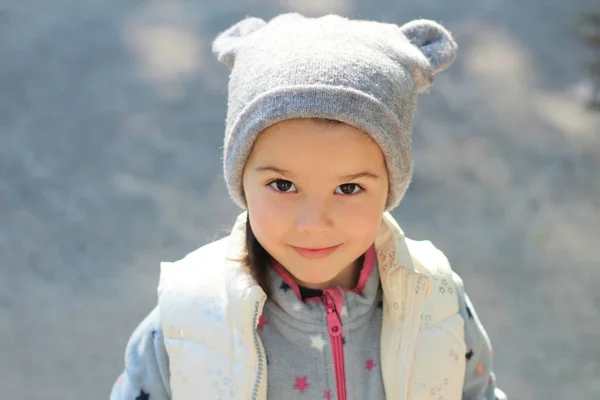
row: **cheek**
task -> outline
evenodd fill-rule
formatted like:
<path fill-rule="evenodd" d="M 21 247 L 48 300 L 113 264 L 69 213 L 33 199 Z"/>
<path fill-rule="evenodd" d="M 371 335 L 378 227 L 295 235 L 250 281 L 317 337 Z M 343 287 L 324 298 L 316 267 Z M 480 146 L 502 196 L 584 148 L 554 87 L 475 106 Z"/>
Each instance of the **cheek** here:
<path fill-rule="evenodd" d="M 264 247 L 272 247 L 275 243 L 283 241 L 289 225 L 290 215 L 279 203 L 272 200 L 273 194 L 262 194 L 248 199 L 248 209 L 251 224 L 254 234 Z"/>
<path fill-rule="evenodd" d="M 358 246 L 368 246 L 373 243 L 380 227 L 383 211 L 383 206 L 370 206 L 364 205 L 361 207 L 350 207 L 344 211 L 339 220 L 340 226 L 344 226 L 347 236 L 352 242 Z"/>
<path fill-rule="evenodd" d="M 374 241 L 380 226 L 381 218 L 381 214 L 364 214 L 355 216 L 348 226 L 351 231 L 351 236 L 355 242 L 359 243 L 362 245 L 369 245 Z"/>

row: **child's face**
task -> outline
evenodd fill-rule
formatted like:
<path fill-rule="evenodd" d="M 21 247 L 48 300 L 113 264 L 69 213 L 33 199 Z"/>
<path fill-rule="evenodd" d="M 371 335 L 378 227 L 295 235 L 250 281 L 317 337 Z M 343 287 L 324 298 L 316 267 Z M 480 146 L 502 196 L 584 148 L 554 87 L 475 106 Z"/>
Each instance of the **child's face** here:
<path fill-rule="evenodd" d="M 255 143 L 244 170 L 243 183 L 252 230 L 260 244 L 282 265 L 291 273 L 300 285 L 317 289 L 334 286 L 351 287 L 355 285 L 359 267 L 356 261 L 374 241 L 380 225 L 388 193 L 388 178 L 383 153 L 368 135 L 356 128 L 345 124 L 326 124 L 308 119 L 298 119 L 279 122 L 262 132 Z M 327 255 L 303 252 L 302 248 L 319 249 L 339 246 Z M 373 176 L 349 177 L 364 172 Z"/>

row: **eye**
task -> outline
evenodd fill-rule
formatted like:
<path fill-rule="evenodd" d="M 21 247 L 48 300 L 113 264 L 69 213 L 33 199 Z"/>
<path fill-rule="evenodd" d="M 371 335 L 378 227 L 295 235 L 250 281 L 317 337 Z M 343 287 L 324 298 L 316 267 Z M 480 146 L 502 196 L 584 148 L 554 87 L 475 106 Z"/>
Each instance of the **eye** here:
<path fill-rule="evenodd" d="M 295 192 L 295 190 L 291 192 L 289 190 L 294 186 L 292 182 L 285 180 L 279 179 L 272 182 L 267 186 L 269 186 L 275 190 L 282 193 L 291 193 Z"/>
<path fill-rule="evenodd" d="M 336 193 L 346 195 L 354 195 L 359 193 L 364 190 L 363 189 L 363 188 L 356 184 L 350 183 L 346 183 L 348 184 L 343 184 L 337 187 L 342 190 L 340 191 L 343 193 L 338 193 L 336 187 Z"/>

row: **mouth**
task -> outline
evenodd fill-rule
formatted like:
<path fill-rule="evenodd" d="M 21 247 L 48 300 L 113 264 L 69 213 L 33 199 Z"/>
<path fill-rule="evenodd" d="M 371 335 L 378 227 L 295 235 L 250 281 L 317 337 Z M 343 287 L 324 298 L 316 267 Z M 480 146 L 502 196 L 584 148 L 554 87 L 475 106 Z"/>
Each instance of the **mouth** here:
<path fill-rule="evenodd" d="M 313 259 L 324 258 L 328 256 L 341 246 L 340 244 L 334 246 L 322 248 L 303 248 L 290 245 L 299 255 L 305 258 Z"/>

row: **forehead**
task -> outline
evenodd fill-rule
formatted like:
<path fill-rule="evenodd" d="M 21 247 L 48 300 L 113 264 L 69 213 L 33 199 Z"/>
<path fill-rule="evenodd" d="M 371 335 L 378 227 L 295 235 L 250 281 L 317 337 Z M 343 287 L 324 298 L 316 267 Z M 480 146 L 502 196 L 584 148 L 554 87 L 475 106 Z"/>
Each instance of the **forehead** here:
<path fill-rule="evenodd" d="M 251 156 L 271 158 L 280 158 L 284 152 L 286 157 L 295 156 L 292 158 L 317 157 L 323 153 L 343 153 L 347 156 L 366 158 L 381 156 L 381 150 L 369 135 L 359 129 L 345 123 L 308 119 L 293 119 L 279 122 L 264 130 L 258 137 L 253 147 Z"/>

